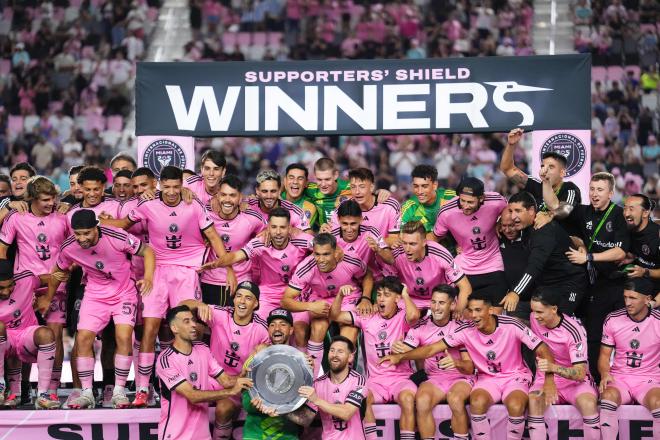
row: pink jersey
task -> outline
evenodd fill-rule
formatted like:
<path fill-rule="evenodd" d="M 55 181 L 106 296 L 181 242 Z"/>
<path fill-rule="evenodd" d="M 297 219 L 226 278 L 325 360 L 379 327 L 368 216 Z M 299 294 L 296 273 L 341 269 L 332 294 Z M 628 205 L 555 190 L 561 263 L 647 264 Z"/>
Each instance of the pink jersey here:
<path fill-rule="evenodd" d="M 442 207 L 437 218 L 433 231 L 436 236 L 443 237 L 449 232 L 454 238 L 461 249 L 461 253 L 456 256 L 455 261 L 464 273 L 471 275 L 505 270 L 500 252 L 496 228 L 497 219 L 502 211 L 507 205 L 507 200 L 499 194 L 494 192 L 487 192 L 483 203 L 474 214 L 467 216 L 462 212 L 459 206 L 459 197 L 454 198 Z"/>
<path fill-rule="evenodd" d="M 175 265 L 191 267 L 200 267 L 206 260 L 208 252 L 204 239 L 203 231 L 213 226 L 213 225 L 204 206 L 197 198 L 190 204 L 180 201 L 178 205 L 171 207 L 164 203 L 159 197 L 153 200 L 141 201 L 128 215 L 128 219 L 135 223 L 146 221 L 150 245 L 154 250 L 157 265 Z"/>
<path fill-rule="evenodd" d="M 213 195 L 209 194 L 206 188 L 203 177 L 195 175 L 186 179 L 183 184 L 183 187 L 191 190 L 202 203 L 204 205 L 209 204 L 211 199 L 212 199 Z"/>
<path fill-rule="evenodd" d="M 373 238 L 378 244 L 381 249 L 388 248 L 388 247 L 380 233 L 375 227 L 360 225 L 357 238 L 352 242 L 346 242 L 342 236 L 340 227 L 332 229 L 332 234 L 337 240 L 338 245 L 343 249 L 358 256 L 371 269 L 372 273 L 376 279 L 381 278 L 382 267 L 376 259 L 376 255 L 370 248 L 366 239 L 368 237 Z"/>
<path fill-rule="evenodd" d="M 251 323 L 244 325 L 237 325 L 233 318 L 234 308 L 213 306 L 212 310 L 211 337 L 210 342 L 211 352 L 216 360 L 222 365 L 225 372 L 230 375 L 237 375 L 241 373 L 244 363 L 257 345 L 269 342 L 267 322 L 254 313 Z"/>
<path fill-rule="evenodd" d="M 394 262 L 392 266 L 408 289 L 410 296 L 418 307 L 424 308 L 429 306 L 432 290 L 436 286 L 440 284 L 453 284 L 460 280 L 464 275 L 461 269 L 456 265 L 452 256 L 444 247 L 434 242 L 427 241 L 425 257 L 420 262 L 409 261 L 402 247 L 398 247 L 393 250 Z"/>
<path fill-rule="evenodd" d="M 488 377 L 510 377 L 522 375 L 531 376 L 530 371 L 523 361 L 521 351 L 520 343 L 524 344 L 533 351 L 543 342 L 531 330 L 515 318 L 499 315 L 494 317 L 497 322 L 495 330 L 491 335 L 480 332 L 472 322 L 465 322 L 458 326 L 453 333 L 447 334 L 444 340 L 448 347 L 456 347 L 463 345 L 467 350 L 479 374 Z"/>
<path fill-rule="evenodd" d="M 260 238 L 256 238 L 247 243 L 242 250 L 248 258 L 261 268 L 260 277 L 260 299 L 279 304 L 288 284 L 300 263 L 312 252 L 313 247 L 312 243 L 313 237 L 307 234 L 298 234 L 295 238 L 291 238 L 283 249 L 276 249 L 272 245 L 266 246 Z"/>
<path fill-rule="evenodd" d="M 351 298 L 358 298 L 361 294 L 362 284 L 362 280 L 366 274 L 367 268 L 363 261 L 353 254 L 346 252 L 343 258 L 332 271 L 326 273 L 319 270 L 313 255 L 311 255 L 300 263 L 289 283 L 289 287 L 302 292 L 300 300 L 305 301 L 314 301 L 324 299 L 333 300 L 342 286 L 350 285 L 356 288 Z"/>
<path fill-rule="evenodd" d="M 379 360 L 385 356 L 391 354 L 391 345 L 398 340 L 402 340 L 410 328 L 409 324 L 406 320 L 406 310 L 398 308 L 394 316 L 388 319 L 384 318 L 378 313 L 368 316 L 361 316 L 355 312 L 350 312 L 355 327 L 362 329 L 363 333 L 366 355 L 367 370 L 370 378 L 393 376 L 405 376 L 406 378 L 412 374 L 412 370 L 408 362 L 403 362 L 395 366 L 388 362 L 379 364 Z"/>
<path fill-rule="evenodd" d="M 83 249 L 78 243 L 73 235 L 68 237 L 62 244 L 56 264 L 61 270 L 68 270 L 72 264 L 76 263 L 81 267 L 86 278 L 85 297 L 89 296 L 99 300 L 112 300 L 123 297 L 132 297 L 137 294 L 135 281 L 132 277 L 129 255 L 134 255 L 138 253 L 142 245 L 141 240 L 122 230 L 112 227 L 100 226 L 99 231 L 99 236 L 97 244 L 87 249 Z"/>
<path fill-rule="evenodd" d="M 539 325 L 533 314 L 530 314 L 530 326 L 533 332 L 547 345 L 548 345 L 554 356 L 555 364 L 566 367 L 581 363 L 588 364 L 587 351 L 587 338 L 586 331 L 582 325 L 573 318 L 563 314 L 562 313 L 560 323 L 552 329 Z"/>
<path fill-rule="evenodd" d="M 433 319 L 429 315 L 420 320 L 418 324 L 409 331 L 404 339 L 404 343 L 414 349 L 420 346 L 430 345 L 443 339 L 449 334 L 454 332 L 459 327 L 465 323 L 461 321 L 449 320 L 447 324 L 441 327 L 434 323 Z M 445 355 L 444 351 L 430 358 L 425 360 L 424 369 L 429 376 L 441 376 L 449 380 L 453 380 L 466 379 L 465 375 L 456 370 L 444 370 L 438 367 L 438 363 Z M 449 355 L 455 359 L 460 359 L 461 355 L 460 351 L 464 351 L 464 347 L 448 348 Z"/>
<path fill-rule="evenodd" d="M 400 229 L 401 206 L 394 198 L 390 197 L 385 202 L 381 203 L 375 202 L 372 208 L 366 211 L 362 211 L 362 225 L 374 227 L 386 236 L 393 233 L 398 233 Z M 333 229 L 339 227 L 339 221 L 337 213 L 337 208 L 332 213 L 330 223 Z"/>
<path fill-rule="evenodd" d="M 142 221 L 134 224 L 126 231 L 142 240 L 143 243 L 148 244 L 149 240 L 147 229 L 146 221 Z M 119 210 L 119 217 L 124 218 L 137 206 L 140 201 L 139 196 L 134 196 L 121 203 Z M 133 273 L 136 279 L 142 278 L 144 274 L 144 258 L 137 255 L 131 256 L 131 265 Z"/>
<path fill-rule="evenodd" d="M 266 224 L 262 216 L 254 210 L 247 210 L 243 212 L 239 212 L 237 216 L 229 220 L 225 220 L 207 206 L 210 218 L 213 222 L 215 228 L 222 240 L 226 251 L 230 252 L 238 250 L 245 246 L 248 242 L 265 228 Z M 201 276 L 201 281 L 208 284 L 218 285 L 222 285 L 226 283 L 226 268 L 218 268 L 208 271 L 204 271 Z M 246 280 L 251 281 L 251 265 L 249 260 L 232 265 L 239 283 Z M 215 252 L 211 250 L 207 261 L 213 261 L 217 259 Z"/>
<path fill-rule="evenodd" d="M 651 309 L 646 318 L 639 322 L 631 319 L 624 308 L 609 314 L 604 323 L 601 344 L 614 348 L 614 361 L 610 371 L 614 374 L 660 379 L 660 311 Z"/>
<path fill-rule="evenodd" d="M 84 200 L 72 206 L 66 214 L 68 221 L 69 228 L 68 233 L 72 233 L 70 226 L 72 217 L 75 212 L 81 209 L 88 209 L 94 211 L 97 217 L 103 212 L 108 214 L 114 218 L 119 218 L 119 211 L 121 202 L 113 197 L 108 195 L 104 195 L 100 203 L 92 207 L 86 206 Z"/>
<path fill-rule="evenodd" d="M 32 272 L 27 270 L 22 272 L 14 274 L 15 288 L 6 300 L 0 300 L 0 322 L 4 323 L 8 331 L 25 329 L 31 326 L 39 325 L 37 321 L 33 307 L 34 292 L 40 285 L 40 279 Z"/>
<path fill-rule="evenodd" d="M 50 273 L 59 253 L 59 248 L 67 236 L 68 221 L 66 216 L 55 213 L 42 217 L 36 216 L 30 212 L 22 214 L 12 210 L 5 218 L 0 231 L 0 241 L 9 247 L 16 239 L 17 251 L 14 267 L 15 272 L 21 272 L 28 269 L 37 275 Z"/>
<path fill-rule="evenodd" d="M 158 440 L 207 440 L 211 438 L 209 429 L 208 410 L 208 403 L 192 404 L 182 395 L 176 392 L 176 388 L 186 381 L 194 388 L 198 390 L 212 390 L 212 382 L 223 373 L 223 369 L 213 357 L 208 347 L 201 342 L 192 342 L 192 351 L 188 354 L 181 353 L 173 345 L 162 352 L 156 362 L 156 372 L 161 384 L 161 405 Z"/>
<path fill-rule="evenodd" d="M 280 207 L 286 210 L 290 213 L 290 225 L 302 231 L 310 229 L 309 220 L 302 209 L 288 200 L 279 199 L 279 207 Z M 260 213 L 266 222 L 269 220 L 269 214 L 262 210 L 258 199 L 254 198 L 250 198 L 248 201 L 250 208 Z"/>
<path fill-rule="evenodd" d="M 328 374 L 321 376 L 314 381 L 314 388 L 318 397 L 332 404 L 343 404 L 348 403 L 360 409 L 367 396 L 366 378 L 354 370 L 350 369 L 347 377 L 341 383 L 334 382 Z M 361 440 L 365 438 L 359 409 L 347 422 L 322 411 L 320 415 L 323 431 L 322 438 L 325 440 Z M 314 405 L 308 404 L 311 408 Z"/>

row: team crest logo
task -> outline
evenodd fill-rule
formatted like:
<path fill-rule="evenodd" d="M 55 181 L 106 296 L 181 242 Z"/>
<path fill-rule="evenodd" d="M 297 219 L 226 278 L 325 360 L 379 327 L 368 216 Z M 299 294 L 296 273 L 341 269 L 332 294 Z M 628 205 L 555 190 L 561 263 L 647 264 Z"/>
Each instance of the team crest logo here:
<path fill-rule="evenodd" d="M 228 235 L 224 234 L 221 237 L 223 242 L 225 243 L 229 242 L 230 238 Z"/>
<path fill-rule="evenodd" d="M 336 286 L 331 284 L 332 285 L 328 285 L 327 288 L 327 290 L 330 291 L 335 290 Z"/>
<path fill-rule="evenodd" d="M 387 337 L 387 333 L 386 331 L 382 331 L 378 333 L 378 338 L 381 340 L 385 340 Z"/>
<path fill-rule="evenodd" d="M 45 243 L 47 241 L 47 237 L 44 233 L 40 233 L 39 235 L 38 233 L 37 240 L 41 243 Z"/>
<path fill-rule="evenodd" d="M 475 235 L 477 235 L 481 233 L 480 227 L 476 226 L 474 228 L 473 226 L 472 233 Z"/>
<path fill-rule="evenodd" d="M 198 377 L 196 372 L 191 372 L 190 374 L 190 378 L 191 382 L 195 382 L 197 380 L 197 376 Z"/>
<path fill-rule="evenodd" d="M 157 178 L 158 178 L 162 169 L 166 166 L 175 166 L 184 170 L 187 166 L 185 153 L 181 146 L 174 142 L 168 139 L 158 139 L 147 146 L 142 156 L 142 163 L 154 172 Z"/>
<path fill-rule="evenodd" d="M 580 341 L 576 346 L 576 351 L 582 351 L 583 347 L 583 345 Z"/>
<path fill-rule="evenodd" d="M 103 270 L 104 269 L 104 265 L 102 261 L 98 261 L 95 263 L 95 267 L 99 270 Z"/>
<path fill-rule="evenodd" d="M 13 314 L 14 318 L 18 318 L 21 314 L 21 313 L 20 309 L 16 309 L 18 310 L 15 310 Z"/>
<path fill-rule="evenodd" d="M 235 352 L 239 350 L 240 349 L 240 345 L 236 342 L 231 342 L 230 346 L 232 350 L 233 351 Z"/>
<path fill-rule="evenodd" d="M 416 285 L 424 285 L 424 281 L 425 282 L 423 278 L 419 277 L 417 279 L 416 277 L 415 283 L 416 281 Z"/>
<path fill-rule="evenodd" d="M 608 221 L 605 225 L 605 227 L 608 232 L 612 232 L 613 230 L 613 225 L 611 221 Z"/>
<path fill-rule="evenodd" d="M 177 225 L 173 223 L 173 224 L 170 225 L 168 229 L 171 233 L 175 233 L 178 232 L 178 225 Z"/>
<path fill-rule="evenodd" d="M 565 157 L 567 162 L 566 173 L 566 177 L 568 178 L 580 172 L 584 166 L 586 161 L 586 147 L 580 139 L 569 133 L 557 133 L 546 139 L 541 148 L 539 154 L 541 159 L 545 153 L 552 152 L 558 153 Z"/>
<path fill-rule="evenodd" d="M 284 272 L 288 272 L 290 268 L 288 264 L 287 266 L 286 264 L 281 266 L 281 270 Z"/>
<path fill-rule="evenodd" d="M 630 347 L 633 349 L 638 349 L 640 346 L 640 342 L 638 340 L 634 339 L 630 341 Z"/>
<path fill-rule="evenodd" d="M 645 255 L 649 255 L 650 253 L 650 249 L 648 245 L 644 244 L 641 249 L 642 253 Z"/>
<path fill-rule="evenodd" d="M 496 354 L 495 352 L 491 350 L 492 351 L 488 351 L 486 354 L 487 359 L 491 361 L 495 360 L 496 356 Z"/>

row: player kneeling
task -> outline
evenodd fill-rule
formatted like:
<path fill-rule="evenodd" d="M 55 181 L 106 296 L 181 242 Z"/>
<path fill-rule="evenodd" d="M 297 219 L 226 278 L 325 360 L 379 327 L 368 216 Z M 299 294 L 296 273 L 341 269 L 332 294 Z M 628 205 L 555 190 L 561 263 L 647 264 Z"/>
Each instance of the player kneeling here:
<path fill-rule="evenodd" d="M 38 325 L 35 314 L 32 308 L 34 290 L 40 286 L 40 279 L 30 271 L 26 271 L 13 275 L 11 263 L 3 259 L 0 263 L 0 404 L 10 407 L 15 407 L 18 403 L 21 390 L 11 389 L 9 395 L 5 401 L 4 365 L 6 360 L 9 367 L 20 373 L 21 362 L 28 363 L 37 362 L 38 370 L 38 397 L 35 403 L 35 409 L 56 409 L 60 407 L 60 403 L 54 390 L 48 390 L 55 358 L 55 337 L 53 332 L 50 328 Z M 11 385 L 20 386 L 20 380 L 15 380 Z"/>
<path fill-rule="evenodd" d="M 544 414 L 547 407 L 543 390 L 546 372 L 554 373 L 558 396 L 558 403 L 567 403 L 576 407 L 583 416 L 585 440 L 600 440 L 600 431 L 597 400 L 597 393 L 590 376 L 587 355 L 587 339 L 586 332 L 582 325 L 574 319 L 557 311 L 563 300 L 560 295 L 547 289 L 540 289 L 531 297 L 531 309 L 530 324 L 533 331 L 550 349 L 555 359 L 555 363 L 539 358 L 535 378 L 529 394 L 529 404 L 528 427 L 531 440 L 545 440 L 547 435 Z"/>

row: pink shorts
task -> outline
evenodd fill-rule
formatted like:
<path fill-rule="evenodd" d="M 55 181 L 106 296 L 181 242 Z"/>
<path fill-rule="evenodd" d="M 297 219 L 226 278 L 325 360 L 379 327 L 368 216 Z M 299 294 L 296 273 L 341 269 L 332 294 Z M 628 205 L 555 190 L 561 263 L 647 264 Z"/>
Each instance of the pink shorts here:
<path fill-rule="evenodd" d="M 202 297 L 199 279 L 196 269 L 192 267 L 172 265 L 157 265 L 154 272 L 154 279 L 153 288 L 150 294 L 142 298 L 142 318 L 156 318 L 163 319 L 168 309 L 176 306 L 183 300 L 191 299 L 199 301 Z"/>
<path fill-rule="evenodd" d="M 381 404 L 394 403 L 401 392 L 408 390 L 415 394 L 417 391 L 417 386 L 406 376 L 394 376 L 388 375 L 377 378 L 369 378 L 367 381 L 367 388 L 373 394 L 375 404 Z"/>
<path fill-rule="evenodd" d="M 598 394 L 590 376 L 587 376 L 584 381 L 580 382 L 563 378 L 555 374 L 554 377 L 555 382 L 559 399 L 558 404 L 569 404 L 575 406 L 577 397 L 582 394 L 590 394 L 597 398 Z M 545 374 L 536 375 L 533 385 L 529 388 L 529 393 L 542 390 L 545 379 Z"/>
<path fill-rule="evenodd" d="M 616 374 L 612 374 L 614 381 L 607 386 L 615 388 L 620 392 L 621 398 L 621 405 L 627 405 L 632 403 L 636 403 L 642 405 L 648 392 L 655 388 L 660 388 L 660 378 L 641 377 L 629 375 L 625 376 Z"/>
<path fill-rule="evenodd" d="M 15 330 L 9 329 L 7 331 L 7 338 L 9 345 L 8 356 L 16 356 L 21 362 L 30 363 L 36 363 L 38 347 L 34 342 L 34 334 L 41 326 L 35 325 L 24 328 Z"/>
<path fill-rule="evenodd" d="M 437 374 L 435 375 L 429 376 L 427 381 L 434 386 L 439 389 L 446 395 L 449 391 L 453 385 L 459 382 L 464 382 L 468 384 L 471 388 L 475 386 L 475 380 L 474 376 L 446 375 Z"/>
<path fill-rule="evenodd" d="M 58 289 L 52 299 L 48 313 L 46 317 L 46 323 L 66 324 L 67 308 L 67 296 L 65 283 L 61 283 Z M 48 289 L 46 286 L 35 290 L 35 296 L 41 296 L 46 294 Z"/>
<path fill-rule="evenodd" d="M 137 312 L 137 298 L 128 296 L 121 298 L 115 303 L 109 303 L 106 301 L 96 299 L 85 295 L 82 300 L 79 315 L 78 330 L 82 329 L 90 331 L 97 334 L 105 328 L 112 319 L 116 325 L 124 324 L 134 326 Z"/>
<path fill-rule="evenodd" d="M 241 394 L 237 395 L 234 395 L 223 398 L 222 400 L 226 399 L 231 401 L 236 407 L 241 408 L 242 408 L 242 398 Z M 210 390 L 215 391 L 223 390 L 224 388 L 216 381 L 218 380 L 211 380 L 210 383 L 210 387 L 209 385 Z"/>
<path fill-rule="evenodd" d="M 506 377 L 496 377 L 484 375 L 479 376 L 472 390 L 482 389 L 489 393 L 494 403 L 498 403 L 506 399 L 507 396 L 512 392 L 518 390 L 528 394 L 531 381 L 531 374 L 519 374 Z"/>

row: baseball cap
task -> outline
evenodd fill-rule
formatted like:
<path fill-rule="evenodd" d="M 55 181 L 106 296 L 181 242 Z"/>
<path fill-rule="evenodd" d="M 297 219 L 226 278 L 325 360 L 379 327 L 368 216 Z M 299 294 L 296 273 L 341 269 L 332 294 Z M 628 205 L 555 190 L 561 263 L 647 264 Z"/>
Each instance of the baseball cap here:
<path fill-rule="evenodd" d="M 654 283 L 650 279 L 646 278 L 630 278 L 627 280 L 631 281 L 634 287 L 632 290 L 643 295 L 647 295 L 654 296 L 656 292 L 654 288 Z"/>
<path fill-rule="evenodd" d="M 478 197 L 482 196 L 484 193 L 484 185 L 482 181 L 476 178 L 472 177 L 465 177 L 459 184 L 456 190 L 457 195 L 463 194 Z"/>
<path fill-rule="evenodd" d="M 99 223 L 93 210 L 86 209 L 80 209 L 74 213 L 71 219 L 71 229 L 90 229 L 96 227 Z"/>
<path fill-rule="evenodd" d="M 270 324 L 273 320 L 278 319 L 282 319 L 286 321 L 291 325 L 293 325 L 293 317 L 291 313 L 287 310 L 280 308 L 278 308 L 271 311 L 267 319 L 267 323 Z"/>
<path fill-rule="evenodd" d="M 249 281 L 243 281 L 237 285 L 236 290 L 237 291 L 242 289 L 251 292 L 257 299 L 258 301 L 260 294 L 260 290 L 258 285 Z"/>

